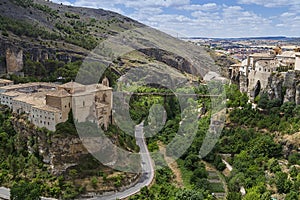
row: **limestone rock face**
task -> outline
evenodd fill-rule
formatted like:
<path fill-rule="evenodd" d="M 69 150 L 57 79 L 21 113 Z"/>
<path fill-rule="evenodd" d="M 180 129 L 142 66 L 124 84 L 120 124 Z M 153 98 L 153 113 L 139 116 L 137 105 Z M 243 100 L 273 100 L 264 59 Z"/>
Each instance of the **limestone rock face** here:
<path fill-rule="evenodd" d="M 276 75 L 278 76 L 271 76 L 268 80 L 268 85 L 266 89 L 267 93 L 268 93 L 269 99 L 273 100 L 274 99 L 282 99 L 282 88 L 284 80 L 284 77 L 280 75 Z"/>
<path fill-rule="evenodd" d="M 268 85 L 266 89 L 262 92 L 267 92 L 268 94 L 270 99 L 280 99 L 284 101 L 282 102 L 294 102 L 298 105 L 300 105 L 300 73 L 296 71 L 290 71 L 286 72 L 272 74 L 269 78 Z"/>
<path fill-rule="evenodd" d="M 296 87 L 295 101 L 297 105 L 300 105 L 300 83 L 298 83 Z"/>
<path fill-rule="evenodd" d="M 24 41 L 21 42 L 12 38 L 8 39 L 2 38 L 0 36 L 0 74 L 5 74 L 7 73 L 12 74 L 16 74 L 22 70 L 27 58 L 35 62 L 43 62 L 50 59 L 55 60 L 62 61 L 66 63 L 81 60 L 87 55 L 87 52 L 83 52 L 64 49 L 58 49 L 41 45 L 39 45 Z"/>
<path fill-rule="evenodd" d="M 26 123 L 26 117 L 20 118 L 15 116 L 12 120 L 16 132 L 20 133 L 18 140 L 19 142 L 16 148 L 20 148 L 23 144 L 23 148 L 27 148 L 30 153 L 37 152 L 42 156 L 45 163 L 50 165 L 52 174 L 61 174 L 65 172 L 69 167 L 78 165 L 81 158 L 89 154 L 82 142 L 78 136 L 52 136 L 50 132 L 44 129 L 35 129 L 34 125 Z"/>
<path fill-rule="evenodd" d="M 169 52 L 159 49 L 153 49 L 149 48 L 151 49 L 141 49 L 140 51 L 142 52 L 148 56 L 155 58 L 155 59 L 164 63 L 175 68 L 176 69 L 182 72 L 186 72 L 191 74 L 198 75 L 197 70 L 191 63 L 184 58 L 178 55 L 175 55 Z"/>
<path fill-rule="evenodd" d="M 11 48 L 7 48 L 6 51 L 6 58 L 7 72 L 10 73 L 20 72 L 23 68 L 23 50 L 16 50 Z"/>
<path fill-rule="evenodd" d="M 296 90 L 295 86 L 296 80 L 296 76 L 295 72 L 291 71 L 290 71 L 286 73 L 285 74 L 284 80 L 283 87 L 287 89 L 286 90 L 284 97 L 284 102 L 295 102 L 295 98 Z"/>
<path fill-rule="evenodd" d="M 242 75 L 240 75 L 240 82 L 239 80 L 240 84 L 240 90 L 241 92 L 245 92 L 245 94 L 248 90 L 248 85 L 247 87 L 248 83 L 247 84 L 248 80 L 246 76 Z"/>

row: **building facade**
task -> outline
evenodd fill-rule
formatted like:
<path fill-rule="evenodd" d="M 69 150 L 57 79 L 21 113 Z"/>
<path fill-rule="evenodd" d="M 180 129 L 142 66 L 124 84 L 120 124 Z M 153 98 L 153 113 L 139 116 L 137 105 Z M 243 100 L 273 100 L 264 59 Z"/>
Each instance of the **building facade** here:
<path fill-rule="evenodd" d="M 77 122 L 84 122 L 88 121 L 96 123 L 99 126 L 103 126 L 106 130 L 111 122 L 112 104 L 112 88 L 109 87 L 109 82 L 106 77 L 101 84 L 85 85 L 74 82 L 70 82 L 62 85 L 58 85 L 50 83 L 32 83 L 4 86 L 0 88 L 0 96 L 1 104 L 9 106 L 13 112 L 20 114 L 24 113 L 28 115 L 28 120 L 38 127 L 44 127 L 52 131 L 56 131 L 56 125 L 60 123 L 64 122 L 68 119 L 69 113 L 72 109 L 74 118 Z"/>
<path fill-rule="evenodd" d="M 266 89 L 268 83 L 269 77 L 271 77 L 272 73 L 283 72 L 290 70 L 300 70 L 300 53 L 295 51 L 283 51 L 278 48 L 276 48 L 268 53 L 257 53 L 249 55 L 247 59 L 246 59 L 240 63 L 240 90 L 243 92 L 247 92 L 249 97 L 253 99 L 256 97 L 261 89 Z"/>

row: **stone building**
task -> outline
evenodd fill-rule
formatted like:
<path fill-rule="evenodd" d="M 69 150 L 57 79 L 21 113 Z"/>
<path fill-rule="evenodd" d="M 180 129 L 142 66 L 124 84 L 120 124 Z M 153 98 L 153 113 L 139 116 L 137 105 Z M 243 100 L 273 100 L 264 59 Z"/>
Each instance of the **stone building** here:
<path fill-rule="evenodd" d="M 10 92 L 5 92 L 0 94 L 1 104 L 10 107 L 11 110 L 12 108 L 12 104 L 13 98 L 19 96 L 21 93 L 22 95 L 22 93 L 15 91 L 8 91 Z"/>
<path fill-rule="evenodd" d="M 258 95 L 260 91 L 267 88 L 269 79 L 271 77 L 272 73 L 285 72 L 289 70 L 300 70 L 300 53 L 293 51 L 283 51 L 279 48 L 276 48 L 268 53 L 258 53 L 249 55 L 247 59 L 240 63 L 240 90 L 243 92 L 247 92 L 250 99 L 254 99 Z"/>
<path fill-rule="evenodd" d="M 300 53 L 299 53 L 294 56 L 296 56 L 295 63 L 295 70 L 296 70 L 300 71 Z"/>
<path fill-rule="evenodd" d="M 104 78 L 102 84 L 84 85 L 75 82 L 71 82 L 61 85 L 57 85 L 50 83 L 32 83 L 13 85 L 0 87 L 0 96 L 1 104 L 9 106 L 13 112 L 20 114 L 24 113 L 28 115 L 28 120 L 38 127 L 44 127 L 55 132 L 55 128 L 58 123 L 64 122 L 68 119 L 69 111 L 73 110 L 74 119 L 80 122 L 84 122 L 88 121 L 96 123 L 100 126 L 102 126 L 106 129 L 112 120 L 111 111 L 112 113 L 112 88 L 109 87 L 109 82 L 107 78 Z"/>

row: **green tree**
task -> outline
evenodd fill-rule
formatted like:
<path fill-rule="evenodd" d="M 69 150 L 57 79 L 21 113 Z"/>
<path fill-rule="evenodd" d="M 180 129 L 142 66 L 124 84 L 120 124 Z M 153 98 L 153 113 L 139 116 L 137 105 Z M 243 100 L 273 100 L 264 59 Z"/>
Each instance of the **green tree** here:
<path fill-rule="evenodd" d="M 299 199 L 299 195 L 294 191 L 292 191 L 286 195 L 285 200 L 298 200 Z"/>
<path fill-rule="evenodd" d="M 194 190 L 182 189 L 184 190 L 181 190 L 176 193 L 175 200 L 203 200 L 204 198 L 203 194 L 201 192 Z"/>
<path fill-rule="evenodd" d="M 283 172 L 277 172 L 275 175 L 275 184 L 279 193 L 285 193 L 289 192 L 289 183 L 287 179 L 288 178 L 288 174 Z"/>
<path fill-rule="evenodd" d="M 91 185 L 93 188 L 97 188 L 98 182 L 98 181 L 97 177 L 92 177 L 91 181 Z"/>
<path fill-rule="evenodd" d="M 11 189 L 11 200 L 39 200 L 41 194 L 40 185 L 36 183 L 32 183 L 23 181 L 21 181 L 18 183 L 13 184 L 12 188 Z"/>

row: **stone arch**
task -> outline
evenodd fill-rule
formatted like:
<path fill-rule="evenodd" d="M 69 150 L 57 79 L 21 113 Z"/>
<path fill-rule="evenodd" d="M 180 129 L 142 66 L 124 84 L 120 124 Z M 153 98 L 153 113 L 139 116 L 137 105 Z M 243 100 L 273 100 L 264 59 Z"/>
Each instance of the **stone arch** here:
<path fill-rule="evenodd" d="M 254 88 L 254 98 L 258 96 L 261 90 L 261 84 L 260 80 L 258 80 Z"/>

